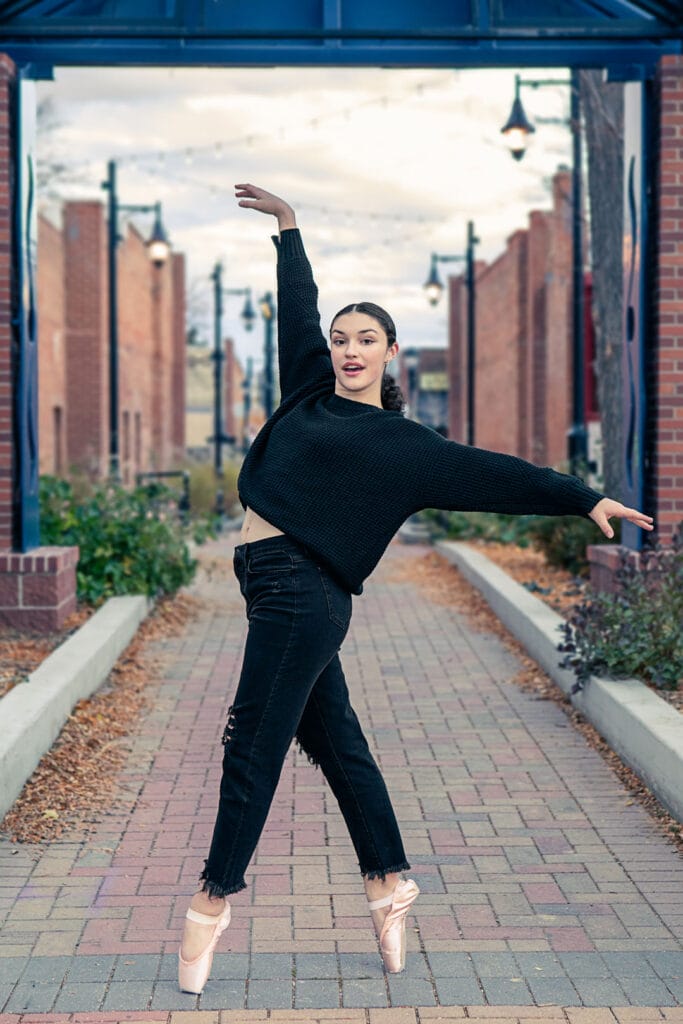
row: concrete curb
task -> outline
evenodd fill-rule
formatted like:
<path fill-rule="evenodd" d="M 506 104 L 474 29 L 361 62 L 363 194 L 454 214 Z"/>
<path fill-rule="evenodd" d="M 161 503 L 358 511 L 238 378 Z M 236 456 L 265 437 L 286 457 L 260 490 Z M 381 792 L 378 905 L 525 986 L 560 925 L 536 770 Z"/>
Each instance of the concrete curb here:
<path fill-rule="evenodd" d="M 45 752 L 50 749 L 76 703 L 91 694 L 100 686 L 150 610 L 154 602 L 143 596 L 123 596 L 109 599 L 79 630 L 52 653 L 29 677 L 27 682 L 16 686 L 0 700 L 0 820 L 10 808 Z"/>
<path fill-rule="evenodd" d="M 435 546 L 482 594 L 498 617 L 606 740 L 627 765 L 631 767 L 661 802 L 678 820 L 683 822 L 683 716 L 638 679 L 615 680 L 592 676 L 583 691 L 571 696 L 575 678 L 573 671 L 558 667 L 562 656 L 556 648 L 561 639 L 560 627 L 564 620 L 544 603 L 535 597 L 482 554 L 465 543 L 438 541 Z"/>

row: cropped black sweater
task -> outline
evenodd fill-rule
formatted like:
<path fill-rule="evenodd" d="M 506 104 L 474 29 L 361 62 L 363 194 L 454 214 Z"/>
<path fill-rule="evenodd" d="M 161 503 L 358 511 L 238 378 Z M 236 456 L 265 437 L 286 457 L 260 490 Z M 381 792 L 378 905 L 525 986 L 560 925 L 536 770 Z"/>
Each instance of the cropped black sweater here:
<path fill-rule="evenodd" d="M 281 404 L 261 428 L 245 458 L 237 483 L 241 503 L 293 538 L 307 545 L 348 590 L 360 595 L 364 581 L 377 564 L 396 531 L 410 515 L 424 508 L 490 511 L 515 514 L 586 515 L 604 495 L 584 485 L 578 478 L 534 465 L 517 457 L 464 445 L 445 439 L 432 429 L 394 412 L 336 395 L 330 351 L 321 330 L 317 302 L 317 289 L 298 229 L 289 229 L 273 239 L 278 252 L 278 337 Z"/>

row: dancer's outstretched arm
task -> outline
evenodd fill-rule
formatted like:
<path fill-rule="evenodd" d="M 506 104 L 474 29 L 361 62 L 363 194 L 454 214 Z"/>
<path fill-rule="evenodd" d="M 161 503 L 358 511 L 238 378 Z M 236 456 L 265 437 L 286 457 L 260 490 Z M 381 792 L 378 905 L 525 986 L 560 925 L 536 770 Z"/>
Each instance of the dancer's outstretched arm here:
<path fill-rule="evenodd" d="M 280 236 L 273 239 L 278 251 L 277 277 L 278 281 L 277 311 L 278 315 L 278 352 L 281 394 L 283 398 L 316 376 L 333 372 L 329 348 L 320 327 L 320 317 L 318 309 L 318 292 L 296 223 L 295 212 L 286 201 L 254 185 L 248 183 L 235 185 L 239 206 L 254 209 L 277 218 Z"/>

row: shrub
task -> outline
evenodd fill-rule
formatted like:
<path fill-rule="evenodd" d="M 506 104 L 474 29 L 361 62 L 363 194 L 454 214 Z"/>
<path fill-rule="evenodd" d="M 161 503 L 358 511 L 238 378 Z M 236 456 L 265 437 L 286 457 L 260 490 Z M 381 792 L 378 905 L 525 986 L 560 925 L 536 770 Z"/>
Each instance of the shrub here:
<path fill-rule="evenodd" d="M 188 469 L 190 473 L 190 507 L 192 516 L 210 518 L 214 515 L 216 500 L 216 478 L 213 463 L 192 461 L 185 464 L 182 468 Z M 224 507 L 227 514 L 241 509 L 239 502 L 237 488 L 237 479 L 239 472 L 240 464 L 236 462 L 226 462 L 223 467 L 223 481 Z"/>
<path fill-rule="evenodd" d="M 604 542 L 604 535 L 598 526 L 592 520 L 577 516 L 545 517 L 538 516 L 528 524 L 528 531 L 535 547 L 542 551 L 550 565 L 563 568 L 575 575 L 588 576 L 590 569 L 586 554 L 588 545 Z M 619 540 L 619 520 L 614 524 L 615 538 Z"/>
<path fill-rule="evenodd" d="M 619 677 L 638 677 L 661 688 L 676 689 L 683 679 L 683 546 L 679 537 L 670 546 L 657 545 L 641 552 L 639 569 L 631 564 L 626 552 L 622 552 L 616 579 L 617 589 L 614 594 L 588 592 L 583 601 L 576 605 L 563 629 L 566 638 L 558 649 L 566 654 L 560 666 L 574 669 L 577 679 L 574 692 L 581 689 L 591 674 Z"/>
<path fill-rule="evenodd" d="M 111 596 L 125 594 L 144 594 L 152 597 L 172 593 L 194 577 L 197 564 L 190 556 L 185 539 L 186 530 L 178 519 L 173 492 L 155 483 L 152 498 L 149 487 L 143 486 L 130 490 L 111 482 L 91 485 L 89 492 L 82 488 L 78 498 L 70 481 L 44 475 L 40 480 L 40 526 L 42 544 L 79 545 L 80 555 L 77 571 L 77 592 L 80 600 L 97 606 Z"/>
<path fill-rule="evenodd" d="M 598 543 L 604 536 L 598 526 L 591 520 L 575 516 L 560 516 L 510 515 L 482 512 L 452 512 L 430 509 L 420 514 L 428 524 L 433 537 L 463 540 L 470 539 L 515 544 L 523 548 L 530 546 L 541 550 L 550 564 L 563 568 L 575 575 L 589 575 L 589 565 L 586 555 L 586 547 L 590 544 Z"/>
<path fill-rule="evenodd" d="M 515 543 L 522 547 L 528 546 L 530 542 L 529 528 L 532 520 L 538 518 L 531 516 L 514 516 L 484 512 L 451 512 L 435 509 L 429 509 L 420 513 L 421 518 L 427 523 L 433 537 L 444 537 L 457 540 L 476 539 L 506 543 Z"/>

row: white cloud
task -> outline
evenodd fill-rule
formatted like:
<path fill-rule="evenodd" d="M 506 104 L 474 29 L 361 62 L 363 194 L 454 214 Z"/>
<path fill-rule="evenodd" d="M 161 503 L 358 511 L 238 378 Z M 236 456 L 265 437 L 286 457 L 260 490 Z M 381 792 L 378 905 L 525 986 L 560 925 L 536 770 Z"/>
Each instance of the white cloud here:
<path fill-rule="evenodd" d="M 216 259 L 224 260 L 226 286 L 251 285 L 257 295 L 274 287 L 274 251 L 269 238 L 275 222 L 235 206 L 233 182 L 249 180 L 286 196 L 295 206 L 319 284 L 324 325 L 338 308 L 362 294 L 386 306 L 395 317 L 404 344 L 446 344 L 446 310 L 429 308 L 421 292 L 432 251 L 450 253 L 464 250 L 467 220 L 474 219 L 481 242 L 478 256 L 491 260 L 502 251 L 507 235 L 526 225 L 529 208 L 549 206 L 548 180 L 559 163 L 570 162 L 570 134 L 562 125 L 539 125 L 533 144 L 523 162 L 513 163 L 499 135 L 513 96 L 513 71 L 469 71 L 322 68 L 212 69 L 57 69 L 55 83 L 40 83 L 40 96 L 51 95 L 62 123 L 49 140 L 50 148 L 72 164 L 90 185 L 64 189 L 68 197 L 105 198 L 99 187 L 109 158 L 118 158 L 121 203 L 163 202 L 164 220 L 175 247 L 187 253 L 189 278 L 205 282 L 207 323 L 212 303 L 208 275 Z M 523 95 L 529 117 L 566 117 L 567 90 L 558 86 Z M 226 310 L 226 329 L 236 334 L 239 354 L 260 354 L 260 330 L 246 336 L 238 326 L 239 300 L 231 300 Z M 190 147 L 205 147 L 191 156 Z M 136 221 L 145 232 L 144 217 Z"/>

